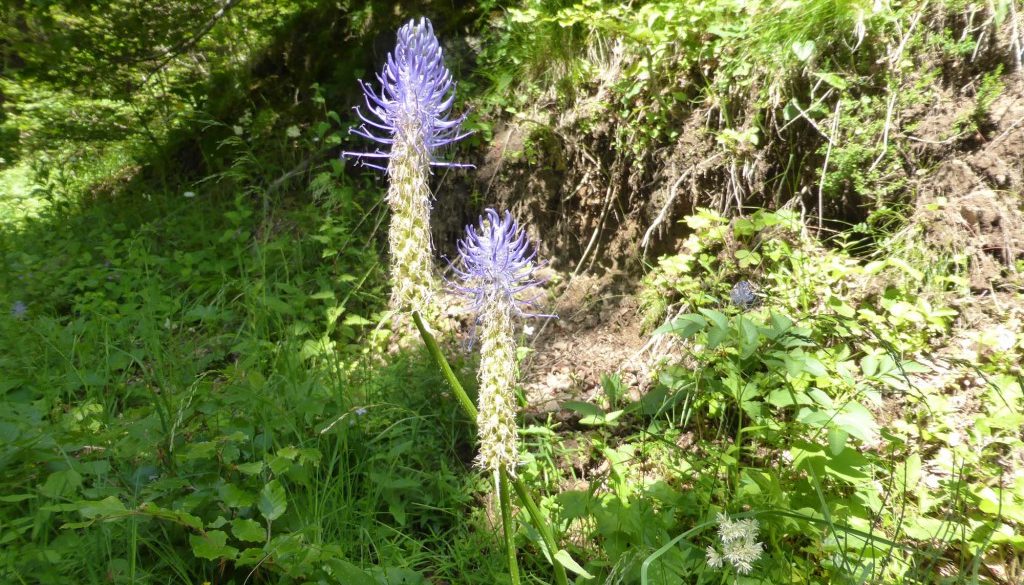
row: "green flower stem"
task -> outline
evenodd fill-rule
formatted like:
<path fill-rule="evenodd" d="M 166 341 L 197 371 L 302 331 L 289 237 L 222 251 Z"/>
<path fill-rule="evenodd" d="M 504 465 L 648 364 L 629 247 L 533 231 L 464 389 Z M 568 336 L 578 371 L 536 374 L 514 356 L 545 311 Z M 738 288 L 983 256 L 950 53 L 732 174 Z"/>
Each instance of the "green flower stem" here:
<path fill-rule="evenodd" d="M 566 570 L 554 556 L 559 550 L 552 528 L 531 496 L 523 479 L 518 476 L 509 477 L 522 505 L 526 508 L 531 522 L 541 535 L 543 541 L 554 567 L 556 585 L 568 585 Z M 457 398 L 471 420 L 477 420 L 477 409 L 467 394 L 445 358 L 432 334 L 428 331 L 418 311 L 412 311 L 413 319 L 420 334 L 431 356 L 437 363 Z"/>
<path fill-rule="evenodd" d="M 412 315 L 417 328 L 431 356 L 439 366 L 464 410 L 474 422 L 477 418 L 478 412 L 473 402 L 466 393 L 450 366 L 433 336 L 426 328 L 419 312 L 413 310 Z"/>
<path fill-rule="evenodd" d="M 520 577 L 516 554 L 516 549 L 513 536 L 512 513 L 509 492 L 508 474 L 506 468 L 501 468 L 499 476 L 499 483 L 498 487 L 504 537 L 508 562 L 512 585 L 520 585 Z"/>

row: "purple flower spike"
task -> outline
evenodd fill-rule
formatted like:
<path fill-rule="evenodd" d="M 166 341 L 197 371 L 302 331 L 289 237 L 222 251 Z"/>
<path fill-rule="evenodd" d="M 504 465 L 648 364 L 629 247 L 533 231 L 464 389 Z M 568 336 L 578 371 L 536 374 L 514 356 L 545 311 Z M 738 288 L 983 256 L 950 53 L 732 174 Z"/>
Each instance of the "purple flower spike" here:
<path fill-rule="evenodd" d="M 492 209 L 487 209 L 477 228 L 466 226 L 466 237 L 458 242 L 460 266 L 451 266 L 461 283 L 452 285 L 454 289 L 471 300 L 474 310 L 481 312 L 494 301 L 502 302 L 520 316 L 533 317 L 553 317 L 555 316 L 528 312 L 524 310 L 533 307 L 540 294 L 524 299 L 521 293 L 544 282 L 535 277 L 535 270 L 543 265 L 535 262 L 536 250 L 532 250 L 527 235 L 507 211 L 502 216 Z"/>
<path fill-rule="evenodd" d="M 413 19 L 399 29 L 396 47 L 389 55 L 382 72 L 376 76 L 382 87 L 378 95 L 368 83 L 361 81 L 367 112 L 356 106 L 356 112 L 363 123 L 349 132 L 387 146 L 389 151 L 394 151 L 393 144 L 415 142 L 415 147 L 423 149 L 433 166 L 468 167 L 472 165 L 433 160 L 435 150 L 462 139 L 471 133 L 459 131 L 466 114 L 451 119 L 450 113 L 454 100 L 454 84 L 451 74 L 444 64 L 441 48 L 428 19 L 422 18 L 417 24 Z M 372 152 L 343 152 L 341 156 L 358 159 L 363 165 L 384 170 L 384 166 L 365 161 L 365 159 L 389 159 L 392 153 L 376 149 Z"/>

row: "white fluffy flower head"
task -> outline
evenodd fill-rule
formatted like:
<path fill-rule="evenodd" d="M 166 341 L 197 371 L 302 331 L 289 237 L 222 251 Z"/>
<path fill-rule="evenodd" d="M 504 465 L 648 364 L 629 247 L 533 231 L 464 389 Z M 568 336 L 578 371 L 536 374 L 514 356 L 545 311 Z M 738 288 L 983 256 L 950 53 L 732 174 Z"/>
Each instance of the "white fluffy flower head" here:
<path fill-rule="evenodd" d="M 721 546 L 721 551 L 711 546 L 707 547 L 707 563 L 714 568 L 720 568 L 727 564 L 732 566 L 739 574 L 749 574 L 752 570 L 753 564 L 761 555 L 763 551 L 763 544 L 757 540 L 759 529 L 757 521 L 751 518 L 737 520 L 733 520 L 723 513 L 719 513 L 717 517 L 718 523 L 718 535 Z"/>

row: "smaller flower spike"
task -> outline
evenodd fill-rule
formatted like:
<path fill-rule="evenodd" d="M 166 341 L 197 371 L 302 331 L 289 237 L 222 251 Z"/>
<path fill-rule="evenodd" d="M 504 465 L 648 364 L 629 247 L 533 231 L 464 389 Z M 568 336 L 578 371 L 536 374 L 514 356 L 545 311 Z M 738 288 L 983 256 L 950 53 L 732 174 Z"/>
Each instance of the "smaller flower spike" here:
<path fill-rule="evenodd" d="M 536 251 L 532 250 L 526 234 L 506 211 L 503 216 L 488 208 L 476 228 L 469 226 L 466 230 L 466 237 L 458 243 L 461 267 L 451 267 L 461 283 L 452 285 L 453 289 L 471 299 L 480 329 L 479 407 L 477 420 L 480 448 L 478 458 L 479 465 L 497 475 L 503 469 L 514 476 L 519 461 L 514 389 L 516 344 L 513 332 L 513 315 L 528 316 L 550 316 L 529 314 L 522 309 L 532 307 L 534 299 L 522 299 L 523 292 L 541 283 L 534 276 Z"/>
<path fill-rule="evenodd" d="M 349 132 L 389 147 L 389 153 L 376 149 L 372 152 L 343 152 L 341 156 L 358 159 L 363 165 L 384 170 L 384 166 L 369 162 L 365 159 L 390 159 L 396 150 L 394 145 L 401 143 L 422 150 L 434 166 L 468 167 L 473 166 L 435 160 L 433 156 L 436 150 L 464 138 L 471 133 L 459 131 L 466 114 L 452 118 L 450 114 L 454 99 L 454 81 L 443 60 L 442 50 L 428 19 L 422 18 L 418 23 L 413 19 L 399 29 L 396 47 L 388 56 L 382 72 L 376 76 L 382 87 L 378 95 L 368 82 L 361 81 L 367 112 L 356 106 L 356 111 L 363 124 Z"/>
<path fill-rule="evenodd" d="M 535 262 L 536 250 L 532 250 L 526 233 L 506 210 L 503 216 L 492 209 L 487 209 L 477 228 L 466 226 L 466 237 L 458 242 L 460 266 L 452 265 L 453 271 L 462 283 L 452 285 L 454 289 L 471 300 L 474 310 L 479 313 L 494 300 L 503 302 L 520 316 L 533 317 L 553 317 L 526 311 L 534 306 L 537 296 L 523 298 L 523 292 L 539 285 L 544 281 L 535 278 L 535 270 L 543 265 Z"/>

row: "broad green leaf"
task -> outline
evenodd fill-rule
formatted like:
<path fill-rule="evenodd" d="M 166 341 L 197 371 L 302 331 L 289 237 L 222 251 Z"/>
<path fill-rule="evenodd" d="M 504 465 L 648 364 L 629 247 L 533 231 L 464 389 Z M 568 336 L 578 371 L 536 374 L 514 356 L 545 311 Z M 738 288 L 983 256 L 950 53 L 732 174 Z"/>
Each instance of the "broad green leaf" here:
<path fill-rule="evenodd" d="M 842 91 L 848 87 L 847 81 L 841 77 L 833 73 L 827 72 L 816 72 L 815 76 L 834 88 Z"/>
<path fill-rule="evenodd" d="M 193 553 L 196 557 L 211 560 L 227 559 L 231 560 L 235 558 L 238 552 L 236 548 L 226 545 L 228 536 L 225 532 L 217 530 L 207 532 L 205 535 L 190 535 L 189 539 Z"/>
<path fill-rule="evenodd" d="M 267 538 L 265 527 L 256 521 L 249 519 L 235 519 L 232 523 L 231 531 L 234 536 L 241 541 L 256 542 L 264 542 Z"/>
<path fill-rule="evenodd" d="M 860 364 L 863 375 L 868 378 L 873 377 L 878 370 L 879 362 L 878 357 L 872 353 L 864 356 L 861 360 Z"/>
<path fill-rule="evenodd" d="M 67 469 L 54 472 L 48 476 L 44 484 L 38 488 L 43 496 L 54 499 L 62 498 L 73 494 L 82 484 L 82 475 L 73 469 Z"/>
<path fill-rule="evenodd" d="M 242 473 L 248 475 L 255 475 L 261 473 L 264 467 L 264 462 L 260 461 L 256 461 L 254 462 L 244 463 L 236 466 L 237 470 Z"/>
<path fill-rule="evenodd" d="M 833 456 L 839 455 L 845 448 L 846 442 L 848 438 L 848 434 L 846 431 L 835 428 L 831 428 L 828 433 L 829 447 L 830 451 Z"/>
<path fill-rule="evenodd" d="M 255 495 L 233 484 L 224 484 L 219 490 L 219 494 L 222 501 L 228 506 L 234 508 L 242 508 L 252 506 L 256 501 Z"/>
<path fill-rule="evenodd" d="M 872 414 L 864 407 L 858 403 L 854 402 L 850 402 L 843 409 L 833 420 L 834 425 L 862 441 L 869 443 L 873 443 L 878 433 L 877 425 Z"/>
<path fill-rule="evenodd" d="M 344 325 L 355 326 L 360 326 L 369 325 L 373 324 L 373 321 L 359 315 L 351 314 L 346 316 L 343 322 Z"/>
<path fill-rule="evenodd" d="M 287 502 L 285 490 L 276 479 L 266 484 L 261 491 L 258 506 L 261 513 L 266 519 L 273 521 L 282 515 L 287 510 Z"/>
<path fill-rule="evenodd" d="M 828 375 L 827 371 L 821 361 L 819 361 L 816 357 L 808 355 L 805 359 L 803 365 L 806 372 L 815 377 L 824 377 Z"/>
<path fill-rule="evenodd" d="M 584 416 L 604 416 L 604 411 L 600 407 L 591 403 L 579 401 L 563 401 L 561 406 Z"/>
<path fill-rule="evenodd" d="M 789 388 L 775 389 L 767 396 L 767 402 L 773 406 L 781 408 L 796 405 L 809 405 L 814 403 L 804 392 L 797 392 Z"/>
<path fill-rule="evenodd" d="M 707 322 L 703 317 L 693 314 L 688 314 L 660 327 L 654 331 L 654 335 L 661 335 L 673 333 L 685 339 L 691 337 L 706 327 Z"/>
<path fill-rule="evenodd" d="M 91 502 L 83 502 L 79 509 L 80 513 L 87 518 L 94 518 L 98 516 L 109 516 L 123 513 L 127 511 L 125 505 L 115 496 L 110 496 L 102 500 Z"/>
<path fill-rule="evenodd" d="M 710 320 L 716 327 L 727 330 L 729 329 L 729 325 L 728 318 L 721 312 L 711 309 L 702 308 L 698 311 Z"/>

